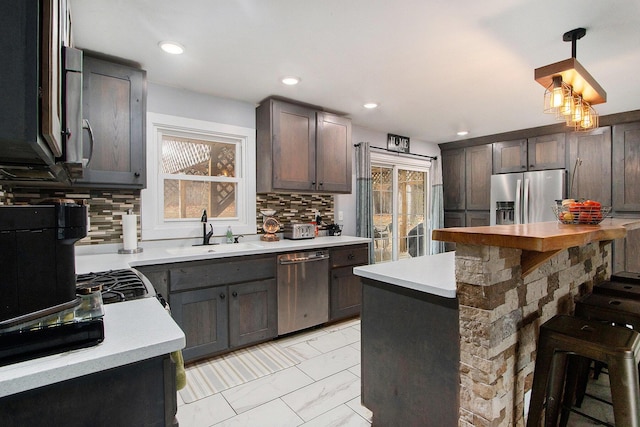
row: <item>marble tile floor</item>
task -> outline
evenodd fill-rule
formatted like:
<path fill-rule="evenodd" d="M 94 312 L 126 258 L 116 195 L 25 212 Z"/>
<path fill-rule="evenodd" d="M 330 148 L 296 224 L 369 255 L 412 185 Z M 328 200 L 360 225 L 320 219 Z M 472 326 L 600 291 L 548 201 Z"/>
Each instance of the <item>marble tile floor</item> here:
<path fill-rule="evenodd" d="M 185 403 L 178 392 L 178 408 L 177 417 L 181 427 L 255 427 L 287 427 L 291 426 L 320 427 L 336 426 L 345 427 L 370 427 L 373 413 L 360 404 L 360 319 L 352 319 L 343 322 L 302 332 L 272 341 L 301 362 L 268 375 L 239 384 L 190 403 Z M 608 375 L 604 372 L 598 379 L 589 381 L 587 395 L 580 411 L 613 425 L 613 412 L 611 406 L 589 396 L 591 395 L 610 402 Z M 568 423 L 569 427 L 585 427 L 599 424 L 577 414 L 571 414 Z"/>
<path fill-rule="evenodd" d="M 367 427 L 371 425 L 371 412 L 360 404 L 360 319 L 351 319 L 343 322 L 277 339 L 273 341 L 284 350 L 292 353 L 301 362 L 292 366 L 229 388 L 190 403 L 185 403 L 179 393 L 177 417 L 181 427 L 272 426 L 276 427 L 291 426 L 322 427 L 330 426 Z"/>

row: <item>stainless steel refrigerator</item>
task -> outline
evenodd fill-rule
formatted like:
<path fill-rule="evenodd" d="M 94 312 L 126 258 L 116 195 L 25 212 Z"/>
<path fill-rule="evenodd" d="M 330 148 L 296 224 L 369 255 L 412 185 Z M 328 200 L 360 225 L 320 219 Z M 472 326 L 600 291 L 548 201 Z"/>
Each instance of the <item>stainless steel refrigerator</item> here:
<path fill-rule="evenodd" d="M 522 224 L 557 220 L 552 208 L 556 200 L 564 199 L 566 170 L 547 170 L 541 171 L 492 175 L 491 180 L 490 203 L 490 224 Z"/>

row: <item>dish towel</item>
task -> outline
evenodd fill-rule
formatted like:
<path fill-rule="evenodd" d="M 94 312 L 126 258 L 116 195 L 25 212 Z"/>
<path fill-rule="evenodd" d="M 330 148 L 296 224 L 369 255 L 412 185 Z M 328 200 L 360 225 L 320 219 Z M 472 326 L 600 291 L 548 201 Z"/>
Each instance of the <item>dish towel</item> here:
<path fill-rule="evenodd" d="M 182 390 L 186 385 L 186 374 L 184 366 L 184 362 L 182 353 L 181 349 L 170 353 L 171 360 L 175 363 L 176 367 L 176 390 Z"/>
<path fill-rule="evenodd" d="M 171 353 L 170 357 L 172 361 L 176 366 L 176 391 L 183 389 L 186 385 L 187 382 L 183 356 L 181 350 L 178 350 Z M 171 317 L 171 312 L 169 304 L 166 301 L 160 294 L 158 294 L 159 300 L 161 304 Z"/>

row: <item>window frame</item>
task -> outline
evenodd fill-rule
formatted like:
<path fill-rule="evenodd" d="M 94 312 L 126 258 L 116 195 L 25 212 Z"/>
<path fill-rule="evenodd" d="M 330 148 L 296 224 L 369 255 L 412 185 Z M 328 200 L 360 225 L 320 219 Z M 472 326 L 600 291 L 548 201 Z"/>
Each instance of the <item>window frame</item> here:
<path fill-rule="evenodd" d="M 257 234 L 256 205 L 256 129 L 169 115 L 147 112 L 147 188 L 141 191 L 141 226 L 142 240 L 152 240 L 186 238 L 202 238 L 202 230 L 199 219 L 164 219 L 164 174 L 161 167 L 163 135 L 186 137 L 208 141 L 217 141 L 236 144 L 236 177 L 232 180 L 237 182 L 237 216 L 232 218 L 209 218 L 209 222 L 213 227 L 215 236 L 223 236 L 230 225 L 235 234 Z M 192 179 L 187 175 L 173 175 L 177 178 Z"/>
<path fill-rule="evenodd" d="M 392 205 L 393 209 L 392 214 L 392 224 L 393 224 L 391 237 L 392 251 L 392 256 L 391 260 L 382 262 L 397 261 L 399 255 L 398 251 L 399 239 L 397 227 L 398 217 L 397 207 L 398 203 L 398 169 L 403 169 L 416 171 L 426 173 L 425 192 L 425 232 L 425 255 L 429 254 L 429 250 L 431 242 L 431 171 L 431 161 L 427 159 L 419 159 L 412 157 L 395 154 L 375 152 L 371 151 L 371 166 L 383 167 L 392 169 L 392 180 L 393 190 Z"/>

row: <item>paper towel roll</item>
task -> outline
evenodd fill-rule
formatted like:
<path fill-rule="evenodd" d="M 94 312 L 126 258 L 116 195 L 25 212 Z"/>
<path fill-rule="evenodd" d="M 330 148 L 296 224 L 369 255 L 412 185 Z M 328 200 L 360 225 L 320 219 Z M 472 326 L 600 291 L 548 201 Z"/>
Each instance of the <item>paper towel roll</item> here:
<path fill-rule="evenodd" d="M 135 250 L 137 247 L 137 215 L 133 214 L 123 214 L 122 217 L 123 239 L 124 245 L 124 250 Z"/>

